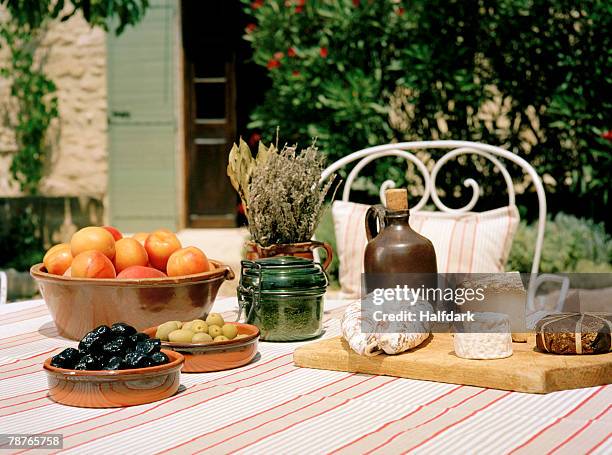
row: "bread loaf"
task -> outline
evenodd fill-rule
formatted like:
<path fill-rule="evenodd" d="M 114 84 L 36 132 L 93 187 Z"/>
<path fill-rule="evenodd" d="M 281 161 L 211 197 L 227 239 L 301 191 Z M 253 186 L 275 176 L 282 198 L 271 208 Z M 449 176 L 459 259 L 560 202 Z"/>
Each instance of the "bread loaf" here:
<path fill-rule="evenodd" d="M 591 354 L 604 353 L 612 351 L 612 342 L 611 338 L 612 326 L 612 314 L 606 313 L 560 313 L 546 316 L 536 323 L 536 343 L 539 350 L 559 354 Z"/>

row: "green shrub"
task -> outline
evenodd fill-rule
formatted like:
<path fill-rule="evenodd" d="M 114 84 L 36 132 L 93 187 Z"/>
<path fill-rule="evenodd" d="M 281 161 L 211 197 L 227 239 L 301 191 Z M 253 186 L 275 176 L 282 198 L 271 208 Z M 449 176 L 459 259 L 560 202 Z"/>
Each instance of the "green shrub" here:
<path fill-rule="evenodd" d="M 242 0 L 257 24 L 249 24 L 245 38 L 252 43 L 255 62 L 268 68 L 272 84 L 263 103 L 252 112 L 250 128 L 258 129 L 271 139 L 277 126 L 291 143 L 315 136 L 332 161 L 364 147 L 400 140 L 463 139 L 500 145 L 526 158 L 545 179 L 549 206 L 553 212 L 564 210 L 597 219 L 604 219 L 602 208 L 609 204 L 612 163 L 612 142 L 605 138 L 612 106 L 610 79 L 612 72 L 612 2 L 581 0 L 490 0 L 468 1 L 430 0 L 340 0 L 332 2 L 325 0 Z M 405 167 L 392 159 L 366 169 L 378 184 L 396 167 L 398 184 L 406 184 Z M 446 185 L 456 190 L 467 175 L 466 166 L 447 166 Z M 529 196 L 522 211 L 530 220 L 537 215 L 535 198 Z M 495 195 L 498 174 L 482 181 L 484 192 Z"/>
<path fill-rule="evenodd" d="M 559 213 L 553 218 L 549 218 L 546 225 L 540 268 L 540 272 L 583 272 L 612 272 L 612 238 L 606 233 L 603 224 L 565 214 Z M 536 223 L 528 224 L 522 220 L 514 239 L 506 269 L 527 272 L 531 270 L 537 232 Z"/>
<path fill-rule="evenodd" d="M 32 265 L 43 261 L 44 250 L 42 238 L 40 234 L 40 217 L 31 206 L 25 206 L 16 208 L 14 206 L 12 214 L 2 213 L 2 217 L 4 221 L 0 227 L 0 269 L 9 268 L 13 268 L 19 271 L 28 271 Z M 2 211 L 6 211 L 6 205 Z"/>

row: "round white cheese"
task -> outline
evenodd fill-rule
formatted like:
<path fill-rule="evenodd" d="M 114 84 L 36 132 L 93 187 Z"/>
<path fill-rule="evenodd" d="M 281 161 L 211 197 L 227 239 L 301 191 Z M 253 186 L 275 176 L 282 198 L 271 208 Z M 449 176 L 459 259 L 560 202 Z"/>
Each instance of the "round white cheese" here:
<path fill-rule="evenodd" d="M 498 359 L 508 357 L 512 355 L 512 338 L 510 332 L 510 321 L 508 316 L 504 314 L 487 312 L 473 313 L 474 321 L 464 322 L 462 330 L 454 332 L 454 344 L 455 354 L 459 357 L 469 359 Z"/>

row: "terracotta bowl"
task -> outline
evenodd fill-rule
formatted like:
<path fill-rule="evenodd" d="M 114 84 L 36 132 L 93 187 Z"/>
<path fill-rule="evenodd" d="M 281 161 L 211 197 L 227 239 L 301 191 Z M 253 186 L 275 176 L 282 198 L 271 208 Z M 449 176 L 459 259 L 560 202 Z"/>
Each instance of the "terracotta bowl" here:
<path fill-rule="evenodd" d="M 51 358 L 46 360 L 43 367 L 47 375 L 49 390 L 49 396 L 52 400 L 65 405 L 94 408 L 102 408 L 130 406 L 148 403 L 170 397 L 176 393 L 180 384 L 180 371 L 185 358 L 177 352 L 166 350 L 162 350 L 170 359 L 169 363 L 162 365 L 144 368 L 110 371 L 106 370 L 92 371 L 75 370 L 58 368 L 50 365 Z"/>
<path fill-rule="evenodd" d="M 186 343 L 176 343 L 165 341 L 161 342 L 164 349 L 180 352 L 185 357 L 185 364 L 182 371 L 186 373 L 197 373 L 218 371 L 236 368 L 247 364 L 254 358 L 258 351 L 259 330 L 255 325 L 233 322 L 225 323 L 238 326 L 238 334 L 244 334 L 248 336 L 238 339 L 204 344 Z M 157 326 L 143 330 L 149 337 L 155 337 Z"/>
<path fill-rule="evenodd" d="M 212 307 L 219 288 L 224 281 L 234 279 L 234 273 L 230 267 L 214 260 L 209 261 L 216 267 L 209 272 L 181 277 L 135 279 L 94 279 L 66 277 L 47 273 L 42 263 L 32 266 L 30 273 L 37 282 L 60 335 L 73 340 L 80 340 L 87 332 L 102 324 L 111 325 L 116 322 L 126 322 L 139 330 L 171 320 L 189 320 L 206 317 Z"/>

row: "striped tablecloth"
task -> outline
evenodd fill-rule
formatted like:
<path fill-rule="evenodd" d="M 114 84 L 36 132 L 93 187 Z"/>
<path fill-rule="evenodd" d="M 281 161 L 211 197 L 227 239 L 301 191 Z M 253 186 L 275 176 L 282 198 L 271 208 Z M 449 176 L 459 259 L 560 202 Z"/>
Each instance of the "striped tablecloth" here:
<path fill-rule="evenodd" d="M 298 368 L 293 365 L 292 353 L 298 343 L 260 343 L 260 358 L 240 369 L 214 373 L 181 375 L 182 392 L 163 401 L 135 407 L 110 409 L 88 409 L 63 406 L 48 400 L 46 378 L 41 368 L 42 361 L 59 349 L 75 343 L 59 338 L 43 302 L 39 300 L 0 306 L 0 433 L 61 433 L 64 437 L 64 452 L 85 454 L 204 453 L 303 454 L 328 453 L 466 453 L 470 454 L 527 453 L 612 454 L 612 386 L 607 386 L 536 395 L 440 383 Z M 344 301 L 328 301 L 326 315 L 326 337 L 339 334 L 339 320 Z M 233 311 L 236 300 L 225 299 L 216 302 L 216 311 Z"/>

